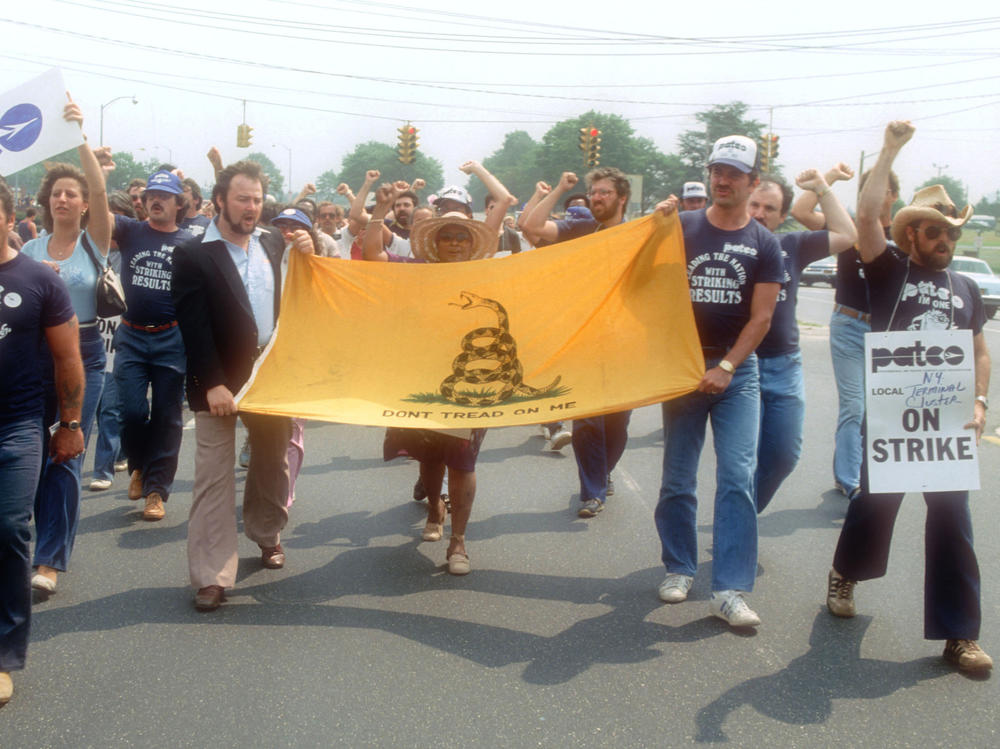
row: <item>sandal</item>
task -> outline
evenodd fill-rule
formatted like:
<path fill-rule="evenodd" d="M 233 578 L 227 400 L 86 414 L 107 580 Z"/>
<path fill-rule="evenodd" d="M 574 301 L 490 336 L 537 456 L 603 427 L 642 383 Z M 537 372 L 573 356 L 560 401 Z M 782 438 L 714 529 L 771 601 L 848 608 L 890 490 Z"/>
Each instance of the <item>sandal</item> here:
<path fill-rule="evenodd" d="M 463 551 L 453 551 L 447 556 L 448 573 L 454 575 L 458 576 L 470 574 L 471 570 L 470 559 L 468 554 Z M 457 539 L 464 543 L 464 536 L 452 536 L 452 540 Z"/>
<path fill-rule="evenodd" d="M 422 540 L 428 542 L 435 542 L 440 540 L 443 536 L 443 527 L 447 514 L 447 509 L 442 507 L 441 517 L 440 521 L 435 522 L 428 518 L 422 533 Z M 428 516 L 431 512 L 431 505 L 428 505 Z"/>

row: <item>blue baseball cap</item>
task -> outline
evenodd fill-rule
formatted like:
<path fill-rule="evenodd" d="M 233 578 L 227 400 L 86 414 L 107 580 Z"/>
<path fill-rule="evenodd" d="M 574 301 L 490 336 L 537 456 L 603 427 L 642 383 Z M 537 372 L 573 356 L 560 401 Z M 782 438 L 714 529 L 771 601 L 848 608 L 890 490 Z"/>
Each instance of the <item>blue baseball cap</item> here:
<path fill-rule="evenodd" d="M 163 170 L 151 175 L 148 179 L 146 187 L 147 190 L 153 190 L 178 195 L 183 194 L 183 186 L 179 177 L 171 172 Z"/>
<path fill-rule="evenodd" d="M 308 230 L 313 228 L 312 222 L 304 212 L 294 207 L 290 207 L 281 211 L 272 219 L 271 223 L 274 224 L 278 221 L 282 220 L 294 222 L 298 223 Z"/>

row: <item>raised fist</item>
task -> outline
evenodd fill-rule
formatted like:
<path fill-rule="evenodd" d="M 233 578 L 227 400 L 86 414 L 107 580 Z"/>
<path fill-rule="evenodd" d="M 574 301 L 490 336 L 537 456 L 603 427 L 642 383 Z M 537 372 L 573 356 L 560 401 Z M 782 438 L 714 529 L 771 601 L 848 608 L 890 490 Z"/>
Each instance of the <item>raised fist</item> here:
<path fill-rule="evenodd" d="M 841 162 L 830 168 L 825 176 L 826 181 L 829 185 L 837 181 L 847 181 L 854 177 L 854 171 L 847 163 Z"/>
<path fill-rule="evenodd" d="M 578 176 L 572 172 L 564 172 L 561 176 L 559 184 L 559 188 L 563 191 L 567 191 L 573 188 L 579 181 Z"/>
<path fill-rule="evenodd" d="M 915 128 L 910 121 L 893 121 L 888 124 L 885 132 L 884 141 L 885 146 L 891 148 L 900 148 L 911 139 L 915 131 Z"/>

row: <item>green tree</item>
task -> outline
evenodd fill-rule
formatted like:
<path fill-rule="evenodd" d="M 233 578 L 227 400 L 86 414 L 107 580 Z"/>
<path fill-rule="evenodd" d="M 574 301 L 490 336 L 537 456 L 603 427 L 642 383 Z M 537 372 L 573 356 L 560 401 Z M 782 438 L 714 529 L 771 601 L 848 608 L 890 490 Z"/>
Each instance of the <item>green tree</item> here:
<path fill-rule="evenodd" d="M 149 159 L 145 162 L 139 161 L 130 152 L 113 152 L 112 157 L 116 168 L 107 176 L 107 191 L 124 190 L 133 179 L 141 179 L 146 181 L 160 163 L 157 159 Z"/>
<path fill-rule="evenodd" d="M 533 193 L 536 182 L 540 179 L 537 163 L 537 158 L 540 146 L 526 131 L 518 130 L 506 134 L 503 145 L 483 162 L 484 167 L 497 177 L 512 194 L 522 203 L 529 199 Z M 467 187 L 471 195 L 474 207 L 478 209 L 482 206 L 487 190 L 478 178 L 470 178 Z"/>
<path fill-rule="evenodd" d="M 650 139 L 636 136 L 630 122 L 617 115 L 589 111 L 575 118 L 557 123 L 544 135 L 536 155 L 537 177 L 531 184 L 531 191 L 538 179 L 554 184 L 565 170 L 581 175 L 590 170 L 585 163 L 585 157 L 579 146 L 581 128 L 593 126 L 601 131 L 600 165 L 616 167 L 627 174 L 643 175 L 642 208 L 647 210 L 658 201 L 676 190 L 673 184 L 679 164 L 676 159 L 660 152 Z M 529 192 L 518 198 L 524 200 L 531 196 Z"/>
<path fill-rule="evenodd" d="M 938 176 L 930 178 L 915 188 L 915 192 L 926 187 L 934 185 L 942 185 L 960 212 L 968 203 L 967 192 L 963 184 L 957 179 L 946 174 L 942 174 Z"/>
<path fill-rule="evenodd" d="M 34 196 L 37 192 L 47 170 L 46 164 L 59 163 L 69 163 L 79 167 L 80 163 L 78 152 L 75 148 L 56 155 L 42 162 L 39 162 L 6 177 L 7 183 L 16 191 L 20 191 L 25 195 Z"/>
<path fill-rule="evenodd" d="M 422 178 L 426 183 L 424 195 L 440 190 L 444 185 L 444 176 L 443 167 L 440 161 L 427 155 L 422 151 L 418 151 L 412 164 L 403 164 L 398 161 L 398 153 L 393 146 L 374 141 L 370 141 L 356 146 L 354 150 L 344 156 L 339 172 L 334 177 L 332 172 L 322 174 L 323 191 L 317 183 L 317 190 L 322 195 L 328 195 L 334 192 L 337 184 L 345 181 L 355 192 L 360 187 L 368 170 L 375 169 L 381 173 L 380 181 L 389 182 L 402 180 L 411 183 L 417 178 Z"/>
<path fill-rule="evenodd" d="M 990 215 L 1000 219 L 1000 189 L 991 196 L 984 196 L 980 201 L 976 203 L 974 208 L 975 214 L 984 215 Z"/>
<path fill-rule="evenodd" d="M 764 123 L 745 117 L 748 107 L 744 102 L 735 101 L 722 105 L 717 105 L 694 116 L 703 127 L 683 132 L 678 138 L 679 157 L 687 169 L 685 180 L 694 180 L 703 181 L 705 177 L 705 166 L 713 144 L 718 139 L 728 135 L 739 134 L 757 140 L 763 133 Z M 772 167 L 771 172 L 781 171 Z"/>
<path fill-rule="evenodd" d="M 245 160 L 253 161 L 259 164 L 262 170 L 268 179 L 267 193 L 272 195 L 280 201 L 284 196 L 284 178 L 279 169 L 267 155 L 259 152 L 252 152 L 245 157 Z"/>
<path fill-rule="evenodd" d="M 336 187 L 340 182 L 338 173 L 332 169 L 324 172 L 317 178 L 316 183 L 317 193 L 315 197 L 319 201 L 331 201 L 346 206 L 348 201 L 336 193 Z"/>

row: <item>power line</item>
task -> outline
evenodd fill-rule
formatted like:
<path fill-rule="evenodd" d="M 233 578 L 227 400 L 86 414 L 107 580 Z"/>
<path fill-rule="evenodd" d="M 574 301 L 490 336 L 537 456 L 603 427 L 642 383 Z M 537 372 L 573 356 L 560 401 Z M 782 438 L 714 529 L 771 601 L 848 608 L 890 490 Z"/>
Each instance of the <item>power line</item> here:
<path fill-rule="evenodd" d="M 339 44 L 429 52 L 494 54 L 516 56 L 595 56 L 602 57 L 663 56 L 768 52 L 783 51 L 904 55 L 932 53 L 965 56 L 982 53 L 968 50 L 889 49 L 854 49 L 858 45 L 866 45 L 867 41 L 848 44 L 813 46 L 766 42 L 757 37 L 719 39 L 663 37 L 656 39 L 646 38 L 639 43 L 648 44 L 694 45 L 723 48 L 700 51 L 648 51 L 632 52 L 583 50 L 577 51 L 553 51 L 549 48 L 558 43 L 550 40 L 537 40 L 545 49 L 538 50 L 523 49 L 530 40 L 499 40 L 518 44 L 518 49 L 499 50 L 485 49 L 477 39 L 475 50 L 427 46 L 404 45 L 394 41 L 382 43 L 369 40 L 357 40 L 349 37 L 338 39 Z M 274 29 L 275 24 L 290 25 L 286 22 L 196 9 L 186 9 L 183 13 L 167 8 L 153 7 L 159 15 L 138 12 L 135 8 L 150 8 L 134 0 L 129 4 L 119 2 L 114 4 L 129 6 L 128 16 L 183 24 L 187 27 L 211 28 L 215 31 L 225 30 L 252 35 L 308 41 L 329 42 L 328 38 L 278 33 Z M 946 33 L 936 26 L 933 32 L 926 35 L 909 37 L 905 41 L 977 33 L 992 30 L 980 24 L 972 28 Z M 244 25 L 255 24 L 261 28 L 221 28 L 216 24 L 199 23 L 191 20 L 191 15 Z M 125 12 L 76 1 L 72 5 L 117 14 Z M 338 34 L 351 33 L 332 28 L 327 33 Z M 382 31 L 378 36 L 391 38 L 395 35 Z M 579 41 L 564 42 L 580 46 Z M 588 46 L 598 42 L 588 41 Z M 58 3 L 69 0 L 53 0 Z"/>

